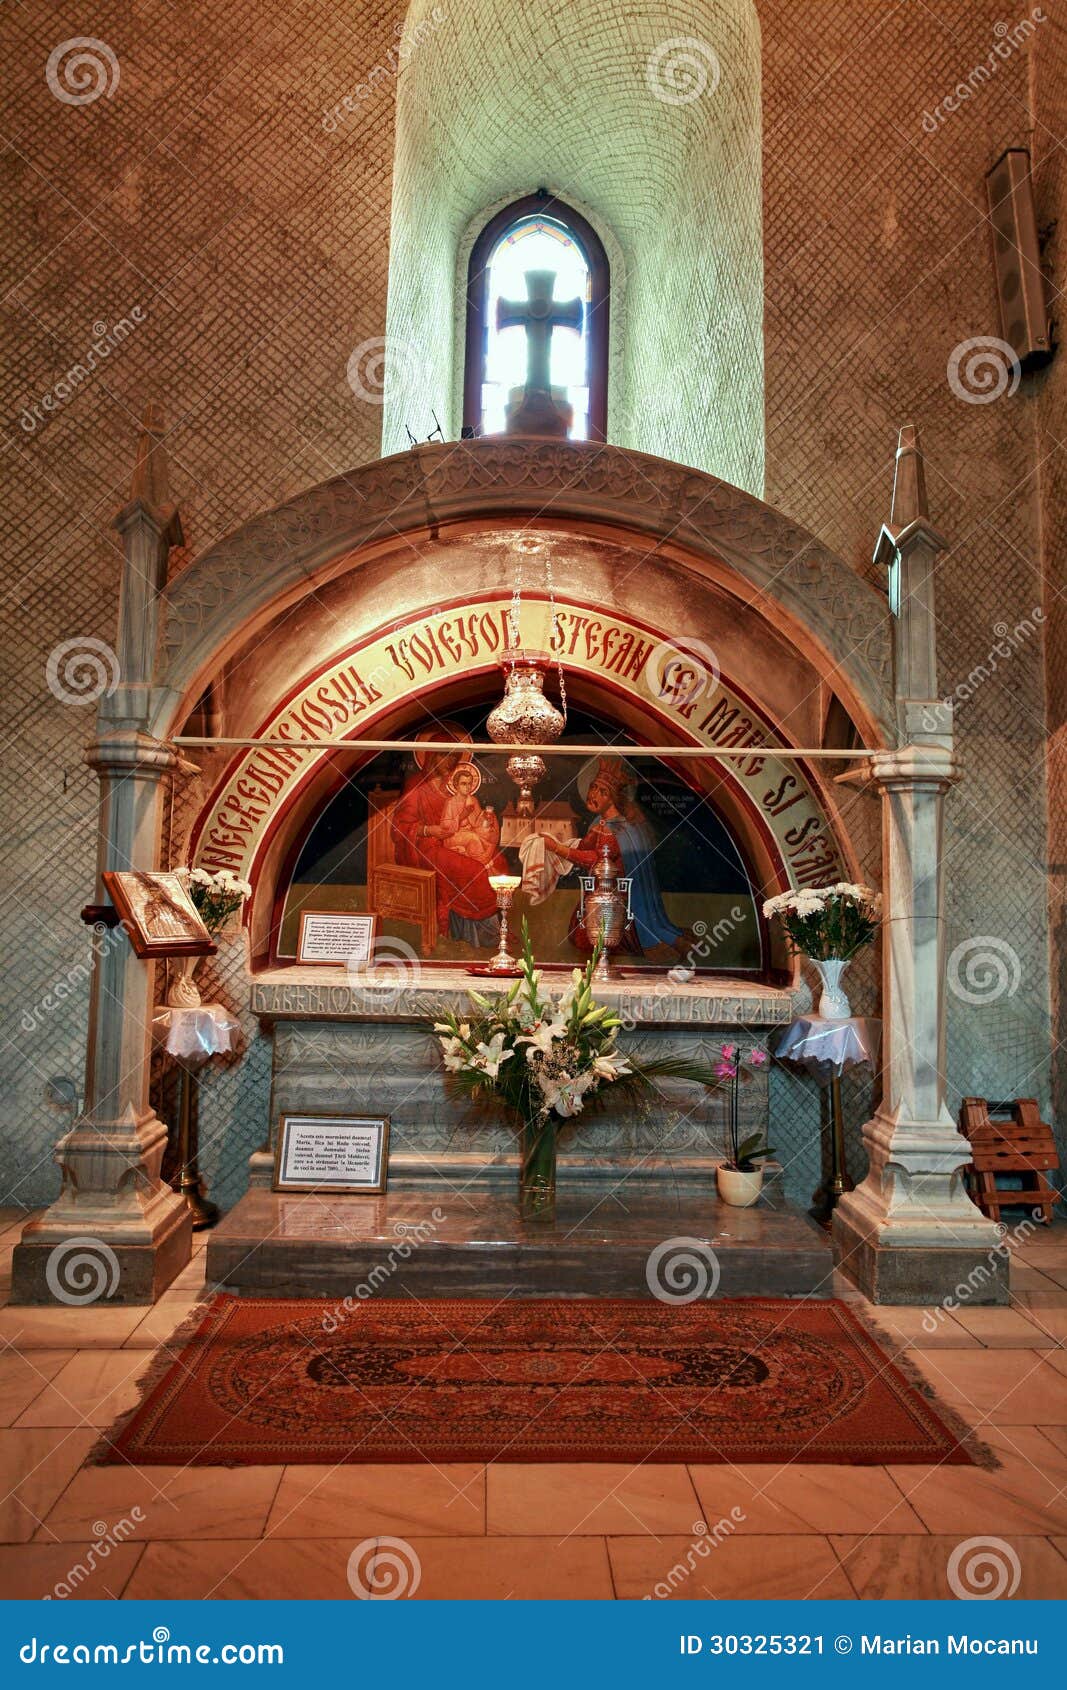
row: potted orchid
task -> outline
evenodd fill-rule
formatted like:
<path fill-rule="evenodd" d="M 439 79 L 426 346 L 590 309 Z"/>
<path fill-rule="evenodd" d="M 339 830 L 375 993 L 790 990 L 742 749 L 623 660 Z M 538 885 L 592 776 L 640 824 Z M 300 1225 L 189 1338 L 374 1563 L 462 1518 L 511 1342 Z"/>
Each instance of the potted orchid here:
<path fill-rule="evenodd" d="M 764 1131 L 758 1131 L 742 1139 L 740 1133 L 739 1089 L 742 1081 L 751 1078 L 751 1072 L 745 1070 L 739 1047 L 733 1044 L 725 1044 L 713 1071 L 716 1079 L 729 1084 L 729 1157 L 715 1170 L 719 1196 L 728 1205 L 740 1207 L 753 1206 L 761 1193 L 764 1171 L 761 1163 L 775 1152 L 766 1144 Z M 751 1070 L 763 1066 L 767 1062 L 766 1052 L 752 1048 L 747 1059 Z"/>
<path fill-rule="evenodd" d="M 176 870 L 205 926 L 213 936 L 221 931 L 252 893 L 251 885 L 227 869 L 212 872 L 202 868 L 183 865 Z M 202 1000 L 192 976 L 202 958 L 193 956 L 180 959 L 176 975 L 168 993 L 168 1003 L 171 1007 L 198 1008 Z"/>
<path fill-rule="evenodd" d="M 712 1077 L 704 1066 L 673 1056 L 644 1059 L 616 1047 L 621 1018 L 593 998 L 592 981 L 601 950 L 598 944 L 583 970 L 575 968 L 564 992 L 554 999 L 542 987 L 542 973 L 535 967 L 528 928 L 523 921 L 521 973 L 506 994 L 490 999 L 470 989 L 471 1009 L 465 1016 L 444 1010 L 433 1023 L 451 1086 L 474 1097 L 496 1096 L 511 1110 L 520 1130 L 520 1212 L 524 1219 L 553 1218 L 555 1209 L 558 1130 L 608 1088 L 646 1089 L 660 1078 L 686 1079 L 707 1085 Z"/>
<path fill-rule="evenodd" d="M 822 888 L 805 888 L 773 897 L 763 904 L 764 917 L 779 919 L 794 950 L 805 956 L 819 973 L 822 988 L 817 1014 L 825 1019 L 847 1019 L 852 1010 L 840 981 L 852 957 L 876 937 L 881 900 L 869 886 L 841 882 Z"/>

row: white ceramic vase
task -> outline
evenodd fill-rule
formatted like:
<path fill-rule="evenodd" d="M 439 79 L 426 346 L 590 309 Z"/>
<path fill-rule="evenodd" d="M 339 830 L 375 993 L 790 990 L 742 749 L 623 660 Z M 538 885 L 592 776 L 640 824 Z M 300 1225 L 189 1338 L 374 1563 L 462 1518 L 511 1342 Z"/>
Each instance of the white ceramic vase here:
<path fill-rule="evenodd" d="M 730 1169 L 720 1165 L 716 1170 L 716 1182 L 719 1196 L 724 1203 L 737 1207 L 750 1207 L 758 1201 L 762 1187 L 764 1171 L 762 1166 L 749 1171 Z"/>
<path fill-rule="evenodd" d="M 202 959 L 198 956 L 187 956 L 179 960 L 167 994 L 167 1003 L 169 1007 L 187 1009 L 201 1007 L 202 998 L 193 978 L 194 972 Z"/>
<path fill-rule="evenodd" d="M 820 976 L 822 989 L 817 1008 L 817 1014 L 824 1019 L 848 1019 L 852 1013 L 850 1003 L 842 985 L 842 977 L 851 959 L 833 958 L 808 958 Z"/>

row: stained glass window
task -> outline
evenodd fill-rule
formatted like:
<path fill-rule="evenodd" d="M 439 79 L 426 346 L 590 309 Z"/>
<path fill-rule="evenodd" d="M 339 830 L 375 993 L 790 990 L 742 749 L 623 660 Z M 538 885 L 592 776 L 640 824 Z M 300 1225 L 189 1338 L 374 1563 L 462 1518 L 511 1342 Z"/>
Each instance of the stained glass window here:
<path fill-rule="evenodd" d="M 528 334 L 521 322 L 498 328 L 498 303 L 502 300 L 520 309 L 509 314 L 523 316 L 530 296 L 529 273 L 545 272 L 550 276 L 553 313 L 565 317 L 572 302 L 581 302 L 581 327 L 554 326 L 550 342 L 550 382 L 562 391 L 573 412 L 571 439 L 604 439 L 607 320 L 607 265 L 601 244 L 588 224 L 553 200 L 546 211 L 534 200 L 518 202 L 487 225 L 472 254 L 468 296 L 468 367 L 465 388 L 465 424 L 478 435 L 504 433 L 509 394 L 526 383 L 528 364 Z"/>

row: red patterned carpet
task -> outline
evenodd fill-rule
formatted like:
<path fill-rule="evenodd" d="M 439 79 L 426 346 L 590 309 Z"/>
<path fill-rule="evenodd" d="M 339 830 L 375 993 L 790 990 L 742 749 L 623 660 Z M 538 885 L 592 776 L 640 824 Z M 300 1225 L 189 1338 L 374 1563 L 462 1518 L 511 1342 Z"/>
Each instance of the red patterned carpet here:
<path fill-rule="evenodd" d="M 168 1349 L 143 1403 L 95 1455 L 103 1462 L 231 1464 L 487 1461 L 826 1462 L 859 1464 L 969 1462 L 974 1459 L 944 1417 L 912 1386 L 845 1306 L 837 1302 L 748 1299 L 668 1305 L 652 1300 L 373 1300 L 347 1312 L 335 1303 L 219 1296 L 185 1347 Z"/>

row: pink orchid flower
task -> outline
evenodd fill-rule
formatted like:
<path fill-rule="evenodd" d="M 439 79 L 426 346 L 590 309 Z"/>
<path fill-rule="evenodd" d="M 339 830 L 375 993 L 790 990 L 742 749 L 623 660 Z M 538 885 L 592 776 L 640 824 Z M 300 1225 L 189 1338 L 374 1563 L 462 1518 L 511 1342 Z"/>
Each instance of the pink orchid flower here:
<path fill-rule="evenodd" d="M 737 1070 L 735 1066 L 726 1060 L 720 1060 L 715 1066 L 713 1070 L 715 1076 L 719 1078 L 732 1078 L 736 1076 Z"/>
<path fill-rule="evenodd" d="M 754 1048 L 750 1053 L 749 1059 L 752 1064 L 756 1066 L 760 1066 L 768 1060 L 765 1052 Z"/>
<path fill-rule="evenodd" d="M 735 1059 L 737 1048 L 734 1044 L 725 1044 L 722 1048 L 722 1058 L 724 1061 L 731 1062 Z"/>

